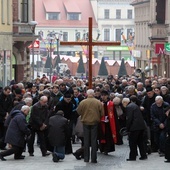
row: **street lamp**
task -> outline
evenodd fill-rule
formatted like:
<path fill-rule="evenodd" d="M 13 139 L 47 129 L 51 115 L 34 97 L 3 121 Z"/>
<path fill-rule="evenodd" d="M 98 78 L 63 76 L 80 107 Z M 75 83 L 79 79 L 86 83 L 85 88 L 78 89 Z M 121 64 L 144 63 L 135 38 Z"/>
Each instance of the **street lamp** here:
<path fill-rule="evenodd" d="M 55 44 L 55 39 L 56 41 L 57 47 L 57 57 L 59 57 L 59 41 L 61 37 L 62 33 L 58 33 L 53 31 L 51 33 L 50 31 L 47 35 L 47 39 L 50 45 L 48 49 L 49 53 L 50 61 L 50 73 L 49 78 L 50 76 L 50 81 L 51 83 L 52 71 L 52 61 L 51 63 L 52 59 L 52 53 L 53 51 L 56 47 L 54 44 Z M 58 35 L 57 37 L 55 36 Z"/>
<path fill-rule="evenodd" d="M 31 21 L 27 24 L 31 27 L 32 35 L 32 80 L 34 80 L 34 42 L 35 28 L 38 23 L 36 22 L 38 21 Z"/>

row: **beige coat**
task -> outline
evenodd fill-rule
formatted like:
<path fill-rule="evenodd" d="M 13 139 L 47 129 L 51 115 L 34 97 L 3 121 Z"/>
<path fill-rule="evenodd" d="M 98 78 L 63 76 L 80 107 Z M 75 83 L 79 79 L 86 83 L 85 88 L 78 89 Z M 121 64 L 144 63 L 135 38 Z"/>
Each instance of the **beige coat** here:
<path fill-rule="evenodd" d="M 94 125 L 99 123 L 101 118 L 104 114 L 104 111 L 102 103 L 98 100 L 93 97 L 87 97 L 89 98 L 82 100 L 84 101 L 81 101 L 77 109 L 78 114 L 81 115 L 81 122 L 86 125 Z"/>

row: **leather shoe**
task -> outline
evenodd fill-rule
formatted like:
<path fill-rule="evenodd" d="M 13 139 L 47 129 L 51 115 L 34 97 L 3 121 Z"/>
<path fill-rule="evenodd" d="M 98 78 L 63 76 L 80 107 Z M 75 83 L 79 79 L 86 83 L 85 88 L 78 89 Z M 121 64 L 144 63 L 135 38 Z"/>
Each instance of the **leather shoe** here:
<path fill-rule="evenodd" d="M 81 160 L 81 156 L 80 158 L 75 152 L 73 154 L 77 160 Z"/>
<path fill-rule="evenodd" d="M 15 160 L 20 160 L 26 158 L 24 157 L 26 156 L 22 155 L 19 157 L 14 157 Z"/>
<path fill-rule="evenodd" d="M 53 155 L 53 162 L 58 162 L 59 160 L 59 159 L 55 153 L 51 154 Z"/>
<path fill-rule="evenodd" d="M 166 163 L 170 163 L 170 160 L 165 160 L 167 161 L 163 161 Z"/>
<path fill-rule="evenodd" d="M 6 160 L 0 153 L 0 158 L 2 161 L 6 161 Z"/>
<path fill-rule="evenodd" d="M 29 156 L 34 156 L 34 154 L 33 153 L 29 153 Z"/>
<path fill-rule="evenodd" d="M 139 160 L 146 160 L 147 158 L 147 156 L 143 157 L 140 157 Z"/>
<path fill-rule="evenodd" d="M 126 159 L 126 161 L 136 161 L 136 159 Z"/>
<path fill-rule="evenodd" d="M 159 155 L 160 157 L 164 157 L 165 155 L 165 154 L 161 152 Z"/>
<path fill-rule="evenodd" d="M 97 163 L 97 160 L 93 160 L 95 161 L 91 161 L 91 163 Z"/>
<path fill-rule="evenodd" d="M 88 163 L 89 161 L 88 160 L 84 160 L 84 162 Z"/>
<path fill-rule="evenodd" d="M 47 152 L 48 153 L 42 154 L 43 157 L 48 156 L 51 154 Z"/>

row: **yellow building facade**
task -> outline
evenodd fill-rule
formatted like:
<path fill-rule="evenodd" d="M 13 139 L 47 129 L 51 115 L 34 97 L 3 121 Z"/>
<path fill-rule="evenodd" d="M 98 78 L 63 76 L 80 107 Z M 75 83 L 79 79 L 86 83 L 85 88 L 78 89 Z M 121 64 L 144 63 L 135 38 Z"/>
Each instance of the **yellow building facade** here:
<path fill-rule="evenodd" d="M 12 0 L 1 0 L 0 3 L 0 86 L 3 87 L 9 84 L 10 79 L 11 81 L 12 73 L 12 64 L 11 60 L 12 52 L 12 45 L 13 37 L 12 30 L 13 26 L 12 19 Z"/>

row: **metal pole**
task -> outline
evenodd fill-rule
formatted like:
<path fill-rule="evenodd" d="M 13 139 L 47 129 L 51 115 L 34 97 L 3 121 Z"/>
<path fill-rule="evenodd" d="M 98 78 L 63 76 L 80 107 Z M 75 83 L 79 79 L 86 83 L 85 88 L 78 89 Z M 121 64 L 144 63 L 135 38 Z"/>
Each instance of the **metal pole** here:
<path fill-rule="evenodd" d="M 4 66 L 4 71 L 3 74 L 4 72 L 3 77 L 3 87 L 7 86 L 7 61 L 6 50 L 4 50 L 4 64 L 3 62 Z"/>
<path fill-rule="evenodd" d="M 52 69 L 52 62 L 51 64 L 52 57 L 51 53 L 52 49 L 52 38 L 50 41 L 50 84 L 51 82 Z"/>
<path fill-rule="evenodd" d="M 34 81 L 34 40 L 32 40 L 32 81 Z"/>

